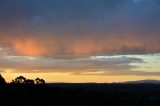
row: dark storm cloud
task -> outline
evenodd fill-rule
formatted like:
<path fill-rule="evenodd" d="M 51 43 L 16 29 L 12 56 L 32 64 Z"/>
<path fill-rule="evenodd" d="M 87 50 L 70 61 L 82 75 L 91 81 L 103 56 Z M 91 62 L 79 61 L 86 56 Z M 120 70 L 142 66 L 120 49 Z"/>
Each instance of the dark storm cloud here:
<path fill-rule="evenodd" d="M 1 48 L 5 54 L 20 55 L 43 56 L 66 55 L 95 55 L 118 54 L 128 54 L 159 53 L 160 51 L 159 43 L 160 39 L 159 33 L 160 23 L 160 4 L 158 0 L 13 0 L 0 0 L 0 44 Z"/>
<path fill-rule="evenodd" d="M 86 28 L 88 24 L 90 28 L 93 24 L 97 24 L 100 22 L 96 22 L 106 17 L 109 11 L 110 14 L 110 11 L 114 11 L 114 5 L 118 4 L 116 0 L 111 1 L 101 0 L 102 1 L 96 0 L 46 0 L 18 0 L 10 1 L 2 0 L 0 6 L 1 4 L 1 21 L 5 27 L 5 28 L 8 26 L 12 29 L 13 26 L 17 28 L 25 31 L 28 30 L 32 31 L 32 29 L 32 28 L 36 28 L 33 31 L 36 29 L 43 30 L 41 29 L 45 30 L 46 29 L 50 31 L 51 29 L 55 31 L 60 30 L 60 31 L 65 30 L 72 30 L 76 32 L 77 34 L 78 32 L 79 34 L 78 27 L 83 27 L 83 23 Z M 66 29 L 66 25 L 72 28 Z M 78 29 L 74 29 L 74 26 L 76 26 Z M 103 24 L 103 19 L 102 22 Z M 52 26 L 53 28 L 50 27 Z"/>
<path fill-rule="evenodd" d="M 133 29 L 129 29 L 132 33 L 132 30 L 139 30 L 139 26 L 141 28 L 140 31 L 142 30 L 142 33 L 144 33 L 145 28 L 149 28 L 151 32 L 152 31 L 158 29 L 160 23 L 159 19 L 160 17 L 159 12 L 160 14 L 160 6 L 157 0 L 100 0 L 17 0 L 11 1 L 1 0 L 0 5 L 1 23 L 1 27 L 9 29 L 19 28 L 16 30 L 29 31 L 37 31 L 37 30 L 41 32 L 41 30 L 46 31 L 46 30 L 53 33 L 58 32 L 68 32 L 72 33 L 72 31 L 76 35 L 80 33 L 90 31 L 88 32 L 93 32 L 100 33 L 100 31 L 105 32 L 105 31 L 110 32 L 114 31 L 115 32 L 120 31 L 124 32 L 127 28 L 135 28 Z"/>

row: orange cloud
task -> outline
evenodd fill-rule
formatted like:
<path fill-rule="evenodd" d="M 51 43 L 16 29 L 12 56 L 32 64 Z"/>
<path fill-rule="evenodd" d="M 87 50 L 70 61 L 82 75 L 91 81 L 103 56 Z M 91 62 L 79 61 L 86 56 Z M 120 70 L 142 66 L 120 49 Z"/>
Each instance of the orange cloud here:
<path fill-rule="evenodd" d="M 14 45 L 15 49 L 18 53 L 22 55 L 33 56 L 39 56 L 44 54 L 43 50 L 41 49 L 40 45 L 37 44 L 37 42 L 31 39 L 27 40 L 29 39 L 22 41 L 20 40 L 15 42 Z"/>
<path fill-rule="evenodd" d="M 91 36 L 81 37 L 65 36 L 61 37 L 49 36 L 41 36 L 35 37 L 37 36 L 31 37 L 32 36 L 26 37 L 28 36 L 18 37 L 13 37 L 12 39 L 8 36 L 4 37 L 0 37 L 4 39 L 2 40 L 1 40 L 0 44 L 2 49 L 5 43 L 5 47 L 10 48 L 7 52 L 12 53 L 15 55 L 32 56 L 40 56 L 55 57 L 59 55 L 60 56 L 64 55 L 65 56 L 73 56 L 98 55 L 119 54 L 134 54 L 155 53 L 160 52 L 160 49 L 159 44 L 160 38 L 156 36 L 150 37 L 152 36 L 148 37 L 128 36 L 110 36 L 102 37 Z"/>

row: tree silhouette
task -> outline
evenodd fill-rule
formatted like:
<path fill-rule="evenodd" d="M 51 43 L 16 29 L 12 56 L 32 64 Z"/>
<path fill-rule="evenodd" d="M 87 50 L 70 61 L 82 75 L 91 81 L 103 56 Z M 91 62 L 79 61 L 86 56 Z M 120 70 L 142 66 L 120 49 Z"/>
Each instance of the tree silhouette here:
<path fill-rule="evenodd" d="M 17 77 L 15 80 L 12 80 L 12 83 L 19 84 L 25 84 L 26 80 L 26 78 L 22 76 Z"/>
<path fill-rule="evenodd" d="M 38 78 L 35 79 L 35 84 L 43 84 L 44 85 L 45 84 L 45 80 Z"/>
<path fill-rule="evenodd" d="M 0 76 L 0 85 L 5 85 L 6 83 L 5 79 L 1 76 L 1 73 Z"/>
<path fill-rule="evenodd" d="M 12 80 L 11 84 L 20 84 L 33 85 L 35 84 L 40 85 L 45 85 L 45 80 L 38 78 L 34 79 L 36 80 L 28 79 L 24 78 L 26 77 L 20 76 L 16 78 L 14 79 L 16 80 Z"/>

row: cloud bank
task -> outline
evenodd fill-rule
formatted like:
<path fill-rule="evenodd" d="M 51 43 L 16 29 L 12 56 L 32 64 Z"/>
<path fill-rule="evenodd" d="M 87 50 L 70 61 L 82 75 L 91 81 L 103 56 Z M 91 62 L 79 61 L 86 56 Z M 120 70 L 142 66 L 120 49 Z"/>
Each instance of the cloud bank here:
<path fill-rule="evenodd" d="M 159 72 L 153 71 L 148 71 L 140 70 L 140 68 L 145 68 L 138 65 L 136 64 L 148 64 L 149 67 L 149 65 L 148 61 L 146 61 L 142 58 L 139 57 L 139 58 L 133 55 L 126 56 L 124 55 L 119 55 L 115 56 L 95 56 L 79 58 L 62 59 L 50 58 L 39 57 L 19 56 L 5 56 L 0 58 L 1 70 L 1 72 L 17 73 L 44 73 L 57 72 L 64 73 L 68 73 L 76 75 L 114 75 L 118 76 L 125 75 L 147 76 L 159 76 L 160 74 Z M 152 67 L 153 69 L 157 67 Z M 158 64 L 160 63 L 155 63 Z"/>
<path fill-rule="evenodd" d="M 77 56 L 92 55 L 125 54 L 135 54 L 160 53 L 160 38 L 159 34 L 160 20 L 160 5 L 159 0 L 111 0 L 74 0 L 53 0 L 16 0 L 12 1 L 0 0 L 0 17 L 1 15 L 0 24 L 0 42 L 1 54 L 13 55 L 32 56 L 40 56 L 55 57 L 58 55 L 73 55 Z"/>

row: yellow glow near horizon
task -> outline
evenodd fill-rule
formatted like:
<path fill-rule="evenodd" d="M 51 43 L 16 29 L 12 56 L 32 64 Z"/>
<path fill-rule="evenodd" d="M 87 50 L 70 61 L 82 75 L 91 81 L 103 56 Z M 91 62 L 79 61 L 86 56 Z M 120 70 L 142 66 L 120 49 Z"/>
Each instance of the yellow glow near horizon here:
<path fill-rule="evenodd" d="M 72 75 L 65 73 L 2 73 L 2 76 L 7 80 L 5 81 L 10 82 L 17 77 L 21 75 L 24 76 L 29 79 L 34 79 L 38 77 L 41 78 L 43 78 L 46 82 L 51 83 L 57 82 L 76 83 L 85 83 L 90 82 L 103 83 L 120 82 L 130 81 L 141 80 L 149 79 L 160 80 L 160 77 L 156 76 L 149 76 L 151 77 L 145 76 L 109 76 L 93 75 Z"/>

